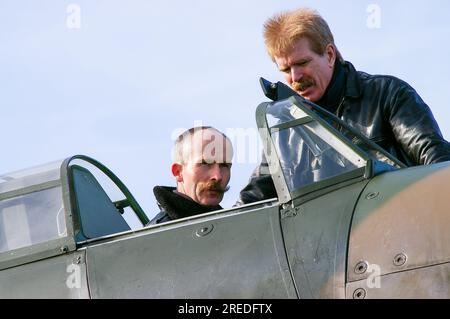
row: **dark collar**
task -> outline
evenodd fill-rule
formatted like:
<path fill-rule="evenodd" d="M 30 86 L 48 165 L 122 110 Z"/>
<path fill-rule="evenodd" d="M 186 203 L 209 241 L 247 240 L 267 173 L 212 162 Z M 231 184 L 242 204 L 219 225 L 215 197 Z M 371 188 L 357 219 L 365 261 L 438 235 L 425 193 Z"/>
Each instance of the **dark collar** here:
<path fill-rule="evenodd" d="M 361 96 L 362 92 L 361 80 L 359 75 L 355 68 L 350 62 L 346 61 L 344 64 L 344 68 L 346 71 L 347 79 L 346 83 L 345 96 L 355 98 L 357 98 Z"/>
<path fill-rule="evenodd" d="M 347 78 L 346 71 L 343 64 L 337 60 L 335 63 L 332 78 L 324 94 L 320 100 L 315 103 L 324 108 L 330 112 L 335 113 L 346 91 L 346 82 Z"/>
<path fill-rule="evenodd" d="M 196 202 L 191 199 L 174 192 L 177 189 L 174 187 L 156 186 L 153 190 L 154 194 L 159 205 L 161 209 L 167 213 L 172 220 L 209 212 L 222 209 L 221 205 L 212 206 L 208 206 L 202 205 Z"/>

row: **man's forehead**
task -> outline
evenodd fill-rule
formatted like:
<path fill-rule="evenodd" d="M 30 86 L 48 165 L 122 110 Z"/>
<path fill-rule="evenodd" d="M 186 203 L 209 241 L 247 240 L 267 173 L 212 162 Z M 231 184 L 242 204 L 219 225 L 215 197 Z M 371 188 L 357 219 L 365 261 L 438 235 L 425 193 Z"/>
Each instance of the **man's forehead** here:
<path fill-rule="evenodd" d="M 275 55 L 275 60 L 279 63 L 287 64 L 291 60 L 306 58 L 313 53 L 311 47 L 309 39 L 305 37 L 301 37 L 294 41 L 291 46 L 278 54 Z"/>

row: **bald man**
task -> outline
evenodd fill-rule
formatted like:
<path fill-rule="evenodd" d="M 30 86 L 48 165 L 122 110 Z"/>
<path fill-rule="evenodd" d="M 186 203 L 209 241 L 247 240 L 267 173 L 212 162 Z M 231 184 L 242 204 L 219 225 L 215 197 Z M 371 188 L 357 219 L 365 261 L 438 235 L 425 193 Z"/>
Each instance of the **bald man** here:
<path fill-rule="evenodd" d="M 156 186 L 153 191 L 161 211 L 148 224 L 155 224 L 222 209 L 219 205 L 223 198 L 224 194 L 228 189 L 228 185 L 231 175 L 231 170 L 233 151 L 231 142 L 223 133 L 212 127 L 203 126 L 189 129 L 179 136 L 175 142 L 171 171 L 176 181 L 176 187 Z"/>

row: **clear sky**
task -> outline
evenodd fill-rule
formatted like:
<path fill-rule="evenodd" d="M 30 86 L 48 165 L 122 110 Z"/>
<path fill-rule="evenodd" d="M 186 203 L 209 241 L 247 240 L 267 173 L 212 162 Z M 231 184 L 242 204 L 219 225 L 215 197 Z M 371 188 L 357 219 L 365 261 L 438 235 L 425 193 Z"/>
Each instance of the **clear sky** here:
<path fill-rule="evenodd" d="M 370 73 L 395 75 L 411 84 L 431 108 L 446 138 L 450 140 L 450 44 L 450 2 L 446 0 L 414 1 L 376 1 L 348 0 L 344 1 L 242 0 L 213 1 L 209 0 L 124 1 L 98 0 L 74 1 L 34 0 L 0 0 L 0 95 L 2 146 L 0 173 L 6 173 L 78 154 L 91 156 L 109 167 L 129 188 L 150 218 L 158 212 L 152 191 L 154 185 L 175 185 L 170 169 L 173 135 L 196 124 L 211 125 L 228 133 L 255 128 L 254 111 L 258 104 L 266 100 L 259 87 L 258 79 L 262 76 L 272 81 L 283 80 L 265 51 L 262 35 L 262 24 L 276 12 L 306 6 L 318 10 L 330 25 L 338 48 L 345 59 L 353 63 L 357 69 Z M 259 152 L 249 141 L 247 146 L 241 144 L 240 160 L 234 163 L 230 189 L 222 203 L 225 208 L 233 205 L 257 163 Z"/>

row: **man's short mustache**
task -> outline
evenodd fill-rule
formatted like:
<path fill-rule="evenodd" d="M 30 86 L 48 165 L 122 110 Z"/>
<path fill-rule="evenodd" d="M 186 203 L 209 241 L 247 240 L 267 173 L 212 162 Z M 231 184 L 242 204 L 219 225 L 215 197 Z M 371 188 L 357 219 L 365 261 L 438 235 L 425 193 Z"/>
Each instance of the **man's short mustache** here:
<path fill-rule="evenodd" d="M 294 82 L 293 81 L 292 86 L 294 90 L 298 90 L 302 91 L 311 86 L 315 84 L 314 83 L 313 79 L 307 78 L 305 78 L 298 82 Z"/>
<path fill-rule="evenodd" d="M 227 192 L 230 188 L 230 186 L 222 187 L 220 183 L 219 182 L 211 181 L 210 181 L 201 186 L 201 191 L 214 191 L 218 192 L 223 193 Z"/>

